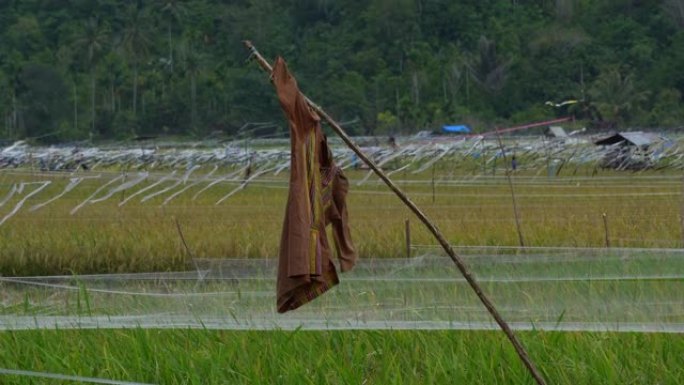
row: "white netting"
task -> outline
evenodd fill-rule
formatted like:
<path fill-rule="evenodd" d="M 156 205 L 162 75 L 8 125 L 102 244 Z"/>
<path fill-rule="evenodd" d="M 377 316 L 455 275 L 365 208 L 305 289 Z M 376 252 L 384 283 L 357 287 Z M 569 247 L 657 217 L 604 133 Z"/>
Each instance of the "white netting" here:
<path fill-rule="evenodd" d="M 3 304 L 0 329 L 90 327 L 198 327 L 236 329 L 271 329 L 418 328 L 493 329 L 498 328 L 452 263 L 439 249 L 433 246 L 420 246 L 415 249 L 421 255 L 410 259 L 363 259 L 352 272 L 341 275 L 341 284 L 311 303 L 295 311 L 282 315 L 275 312 L 275 259 L 195 259 L 195 270 L 183 272 L 36 277 L 0 277 Z M 506 320 L 516 329 L 600 330 L 684 332 L 684 250 L 664 249 L 486 248 L 470 247 L 458 249 Z"/>

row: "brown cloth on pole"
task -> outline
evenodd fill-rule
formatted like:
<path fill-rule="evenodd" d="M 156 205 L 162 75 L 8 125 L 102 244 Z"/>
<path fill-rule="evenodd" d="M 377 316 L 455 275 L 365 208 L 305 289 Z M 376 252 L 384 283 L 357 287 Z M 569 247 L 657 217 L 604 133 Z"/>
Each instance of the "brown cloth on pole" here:
<path fill-rule="evenodd" d="M 280 313 L 295 309 L 319 296 L 339 282 L 336 270 L 331 258 L 331 251 L 325 227 L 331 223 L 336 253 L 343 273 L 355 265 L 356 255 L 351 239 L 348 224 L 348 215 L 345 200 L 349 184 L 347 179 L 334 162 L 326 139 L 321 130 L 319 116 L 309 108 L 286 64 L 282 58 L 278 57 L 273 68 L 272 77 L 281 106 L 289 123 L 291 144 L 291 159 L 289 192 L 280 245 L 277 284 L 277 308 Z"/>

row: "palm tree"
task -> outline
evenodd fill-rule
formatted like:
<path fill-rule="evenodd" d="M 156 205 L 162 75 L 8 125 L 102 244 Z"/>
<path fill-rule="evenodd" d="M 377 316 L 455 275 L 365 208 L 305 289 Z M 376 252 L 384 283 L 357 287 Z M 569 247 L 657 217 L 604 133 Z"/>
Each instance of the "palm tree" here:
<path fill-rule="evenodd" d="M 74 133 L 78 132 L 78 100 L 77 83 L 79 72 L 77 63 L 74 59 L 74 55 L 70 46 L 64 45 L 59 48 L 56 56 L 59 64 L 67 75 L 72 84 L 73 114 L 74 114 L 73 125 L 73 131 Z"/>
<path fill-rule="evenodd" d="M 11 104 L 10 111 L 7 118 L 6 125 L 7 137 L 11 139 L 17 134 L 20 111 L 17 94 L 17 90 L 19 86 L 19 78 L 22 66 L 22 57 L 20 53 L 16 51 L 12 51 L 4 61 L 3 66 L 3 71 L 6 75 L 6 81 L 3 88 L 10 89 L 8 100 L 4 101 L 8 104 Z"/>
<path fill-rule="evenodd" d="M 555 0 L 555 11 L 557 19 L 562 22 L 571 22 L 574 16 L 576 5 L 576 0 Z"/>
<path fill-rule="evenodd" d="M 109 105 L 108 107 L 109 111 L 114 112 L 117 110 L 117 104 L 118 104 L 120 110 L 120 101 L 117 103 L 118 99 L 119 90 L 125 82 L 124 71 L 124 65 L 121 59 L 121 57 L 114 52 L 111 52 L 105 56 L 101 65 L 104 69 L 106 73 L 106 78 L 109 85 Z"/>
<path fill-rule="evenodd" d="M 186 73 L 190 77 L 191 89 L 191 125 L 194 132 L 197 128 L 197 110 L 196 91 L 197 79 L 203 70 L 204 59 L 201 54 L 196 52 L 189 43 L 186 43 L 183 50 L 184 56 L 184 69 Z"/>
<path fill-rule="evenodd" d="M 133 115 L 137 116 L 139 67 L 140 62 L 148 55 L 150 43 L 149 32 L 148 27 L 149 23 L 149 19 L 146 14 L 136 5 L 132 5 L 127 8 L 126 15 L 126 20 L 123 32 L 122 45 L 129 62 L 133 69 Z"/>
<path fill-rule="evenodd" d="M 613 123 L 623 122 L 629 115 L 629 113 L 639 106 L 648 96 L 648 92 L 641 92 L 636 90 L 630 75 L 624 75 L 617 69 L 610 69 L 600 74 L 589 91 L 589 94 L 595 103 L 602 116 L 608 119 Z"/>
<path fill-rule="evenodd" d="M 83 27 L 73 43 L 75 49 L 85 55 L 86 62 L 91 74 L 91 132 L 94 133 L 96 120 L 95 103 L 96 69 L 99 60 L 109 45 L 110 39 L 109 30 L 106 25 L 101 24 L 96 18 L 92 17 L 84 23 Z"/>
<path fill-rule="evenodd" d="M 680 29 L 684 29 L 684 0 L 666 0 L 662 6 L 668 15 L 670 16 Z"/>
<path fill-rule="evenodd" d="M 182 1 L 178 0 L 158 0 L 160 10 L 168 22 L 168 33 L 169 55 L 168 59 L 172 70 L 173 70 L 173 43 L 171 33 L 173 23 L 180 23 L 180 22 L 186 13 L 186 8 Z"/>
<path fill-rule="evenodd" d="M 504 86 L 507 80 L 509 69 L 511 64 L 511 60 L 506 60 L 497 54 L 495 42 L 486 38 L 485 36 L 481 36 L 478 45 L 478 51 L 476 56 L 467 63 L 468 69 L 473 80 L 477 83 L 487 92 L 491 94 L 497 94 Z"/>

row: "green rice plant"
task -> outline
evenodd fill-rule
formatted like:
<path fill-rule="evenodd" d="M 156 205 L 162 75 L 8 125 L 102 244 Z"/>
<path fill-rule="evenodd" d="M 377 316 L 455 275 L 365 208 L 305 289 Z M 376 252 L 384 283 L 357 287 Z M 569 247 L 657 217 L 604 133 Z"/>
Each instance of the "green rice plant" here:
<path fill-rule="evenodd" d="M 0 340 L 5 348 L 0 353 L 0 367 L 149 383 L 177 384 L 264 383 L 289 384 L 328 384 L 368 383 L 396 384 L 455 383 L 480 384 L 531 384 L 532 381 L 501 333 L 458 331 L 337 331 L 323 332 L 293 331 L 215 331 L 202 329 L 159 330 L 149 329 L 123 330 L 43 330 L 0 333 Z M 549 382 L 556 384 L 586 384 L 647 383 L 678 384 L 684 380 L 684 367 L 680 364 L 684 350 L 684 338 L 678 335 L 627 333 L 562 333 L 532 331 L 519 334 Z M 40 380 L 0 374 L 1 383 L 12 384 L 55 383 L 50 380 Z"/>

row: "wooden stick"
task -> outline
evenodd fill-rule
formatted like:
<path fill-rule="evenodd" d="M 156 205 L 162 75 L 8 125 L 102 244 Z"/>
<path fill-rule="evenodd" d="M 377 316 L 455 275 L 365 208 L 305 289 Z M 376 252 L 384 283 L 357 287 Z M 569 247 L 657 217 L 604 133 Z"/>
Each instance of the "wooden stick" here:
<path fill-rule="evenodd" d="M 507 179 L 509 187 L 511 197 L 512 201 L 512 205 L 514 216 L 519 242 L 520 247 L 525 247 L 525 245 L 520 222 L 519 215 L 515 193 L 513 184 L 511 176 L 511 171 L 508 166 L 508 161 L 506 157 L 505 149 L 499 132 L 497 129 L 497 137 L 500 149 L 503 157 L 505 169 L 505 175 Z"/>
<path fill-rule="evenodd" d="M 192 259 L 194 259 L 194 256 L 189 247 L 186 241 L 180 225 L 178 219 L 174 217 L 174 220 L 176 225 L 177 231 L 188 256 Z"/>
<path fill-rule="evenodd" d="M 432 202 L 434 205 L 435 201 L 435 166 L 433 163 L 432 170 Z"/>
<path fill-rule="evenodd" d="M 411 258 L 411 240 L 410 223 L 409 218 L 405 219 L 405 238 L 406 254 L 406 258 L 409 259 Z"/>
<path fill-rule="evenodd" d="M 544 379 L 529 357 L 521 343 L 485 294 L 461 258 L 453 249 L 437 227 L 401 190 L 393 181 L 388 178 L 385 174 L 371 159 L 367 157 L 339 125 L 320 107 L 304 96 L 310 107 L 322 118 L 326 121 L 354 153 L 372 169 L 410 210 L 418 217 L 438 241 L 453 262 L 486 308 L 506 335 L 515 349 L 518 355 L 538 385 L 545 385 L 546 383 Z M 272 67 L 259 53 L 250 41 L 243 41 L 245 47 L 250 50 L 251 55 L 264 70 L 270 74 L 272 73 Z"/>
<path fill-rule="evenodd" d="M 684 247 L 684 178 L 682 178 L 682 189 L 680 203 L 680 221 L 681 241 L 681 247 Z"/>
<path fill-rule="evenodd" d="M 608 224 L 607 217 L 607 213 L 603 212 L 605 213 L 602 213 L 602 216 L 604 228 L 605 242 L 605 246 L 606 248 L 610 248 L 610 242 Z"/>

